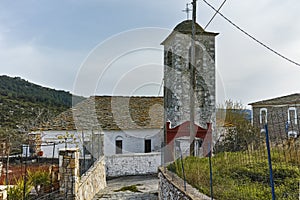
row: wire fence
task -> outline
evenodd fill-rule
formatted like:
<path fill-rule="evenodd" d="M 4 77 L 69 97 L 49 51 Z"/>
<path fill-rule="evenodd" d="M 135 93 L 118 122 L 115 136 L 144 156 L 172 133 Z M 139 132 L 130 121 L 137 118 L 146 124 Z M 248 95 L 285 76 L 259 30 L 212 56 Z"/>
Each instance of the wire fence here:
<path fill-rule="evenodd" d="M 233 125 L 216 130 L 218 136 L 211 155 L 210 147 L 206 147 L 209 153 L 201 157 L 187 157 L 183 159 L 180 156 L 169 168 L 202 192 L 214 199 L 230 200 L 235 199 L 251 200 L 260 199 L 299 199 L 300 167 L 300 143 L 298 138 L 299 134 L 299 115 L 295 106 L 280 106 L 276 107 L 269 107 L 265 109 L 257 108 L 254 112 L 253 123 L 245 121 L 238 125 Z"/>
<path fill-rule="evenodd" d="M 86 136 L 84 132 L 82 132 L 81 136 L 83 139 L 82 152 L 81 150 L 82 156 L 82 157 L 80 160 L 80 174 L 82 175 L 99 159 L 104 155 L 103 144 L 103 135 L 101 134 L 97 134 L 92 131 L 92 133 Z"/>

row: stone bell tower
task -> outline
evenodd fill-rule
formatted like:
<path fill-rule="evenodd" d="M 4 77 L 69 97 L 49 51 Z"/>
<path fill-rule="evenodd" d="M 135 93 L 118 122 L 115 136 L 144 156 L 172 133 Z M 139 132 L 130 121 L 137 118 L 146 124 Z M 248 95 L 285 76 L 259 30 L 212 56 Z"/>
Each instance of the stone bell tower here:
<path fill-rule="evenodd" d="M 165 117 L 172 127 L 178 126 L 190 119 L 190 72 L 193 67 L 191 63 L 192 27 L 192 20 L 185 20 L 176 26 L 172 32 L 162 43 L 164 46 L 164 90 L 165 112 Z M 195 28 L 195 60 L 196 66 L 194 66 L 195 75 L 194 86 L 194 104 L 195 116 L 194 114 L 195 124 L 206 130 L 207 128 L 207 124 L 211 123 L 214 128 L 215 121 L 215 100 L 216 96 L 215 81 L 215 37 L 219 33 L 206 32 L 200 25 L 196 23 Z"/>

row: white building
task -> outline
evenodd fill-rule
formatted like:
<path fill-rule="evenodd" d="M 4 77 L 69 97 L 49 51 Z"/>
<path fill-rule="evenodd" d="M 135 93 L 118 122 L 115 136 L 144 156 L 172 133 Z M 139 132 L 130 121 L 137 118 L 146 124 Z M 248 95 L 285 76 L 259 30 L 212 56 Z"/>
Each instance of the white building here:
<path fill-rule="evenodd" d="M 118 169 L 117 165 L 120 164 L 119 168 L 126 172 L 125 174 L 119 172 L 110 172 L 111 176 L 120 175 L 133 175 L 130 170 L 126 170 L 125 162 L 130 166 L 131 170 L 136 173 L 151 173 L 146 170 L 152 168 L 153 174 L 161 163 L 160 153 L 163 137 L 163 97 L 123 97 L 97 96 L 91 97 L 62 113 L 53 120 L 44 125 L 40 131 L 42 135 L 42 146 L 43 156 L 49 157 L 58 156 L 58 148 L 64 148 L 66 144 L 69 147 L 79 147 L 82 157 L 85 149 L 85 154 L 90 154 L 96 158 L 101 155 L 106 156 L 107 170 Z M 130 159 L 130 155 L 136 159 L 127 163 Z M 143 167 L 143 163 L 148 166 Z M 137 172 L 136 169 L 141 169 Z"/>

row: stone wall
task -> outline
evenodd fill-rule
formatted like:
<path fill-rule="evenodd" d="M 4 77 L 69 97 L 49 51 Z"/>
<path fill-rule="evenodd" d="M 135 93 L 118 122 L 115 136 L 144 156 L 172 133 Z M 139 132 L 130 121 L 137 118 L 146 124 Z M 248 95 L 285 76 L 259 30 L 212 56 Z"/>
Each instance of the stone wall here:
<path fill-rule="evenodd" d="M 65 200 L 74 200 L 78 191 L 79 171 L 79 152 L 78 148 L 67 148 L 63 149 L 59 149 L 59 164 L 60 184 L 60 190 L 61 196 L 63 196 Z"/>
<path fill-rule="evenodd" d="M 105 164 L 104 157 L 100 158 L 82 177 L 79 177 L 79 153 L 78 148 L 67 148 L 65 149 L 60 149 L 59 151 L 60 161 L 59 159 L 60 184 L 60 195 L 66 200 L 92 200 L 96 193 L 101 189 L 106 188 Z"/>
<path fill-rule="evenodd" d="M 76 196 L 76 200 L 92 200 L 96 193 L 98 193 L 102 188 L 103 190 L 106 186 L 105 164 L 105 160 L 104 157 L 103 157 L 93 164 L 95 165 L 89 169 L 80 179 L 78 191 Z"/>
<path fill-rule="evenodd" d="M 161 154 L 160 152 L 156 152 L 154 153 L 147 153 L 125 154 L 120 154 L 109 156 L 106 157 L 106 173 L 107 177 L 114 177 L 132 175 L 137 175 L 152 174 L 157 173 L 158 168 L 161 164 Z"/>
<path fill-rule="evenodd" d="M 261 131 L 264 130 L 265 120 L 264 121 L 265 115 L 262 119 L 262 123 L 260 123 L 260 109 L 265 108 L 263 109 L 267 109 L 267 119 L 269 134 L 271 140 L 275 139 L 279 139 L 287 138 L 288 136 L 288 132 L 295 132 L 299 137 L 300 129 L 298 124 L 300 123 L 299 117 L 300 115 L 300 107 L 297 105 L 284 105 L 276 106 L 265 105 L 261 106 L 254 106 L 252 107 L 253 111 L 253 124 L 254 126 L 259 128 Z M 295 121 L 295 117 L 294 112 L 290 111 L 290 121 L 288 121 L 288 109 L 293 107 L 296 108 L 296 115 L 297 117 Z"/>
<path fill-rule="evenodd" d="M 159 178 L 159 186 L 158 190 L 159 194 L 159 199 L 162 200 L 176 199 L 187 200 L 197 199 L 198 200 L 210 200 L 211 198 L 205 195 L 200 193 L 197 189 L 194 188 L 188 184 L 186 184 L 186 191 L 184 188 L 184 181 L 175 174 L 163 168 L 159 168 L 158 176 Z"/>

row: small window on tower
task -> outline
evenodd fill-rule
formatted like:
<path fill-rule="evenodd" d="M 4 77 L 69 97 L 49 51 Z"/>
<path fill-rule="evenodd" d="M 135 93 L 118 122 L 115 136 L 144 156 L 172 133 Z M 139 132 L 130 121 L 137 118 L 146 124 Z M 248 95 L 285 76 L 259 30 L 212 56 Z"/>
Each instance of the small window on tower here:
<path fill-rule="evenodd" d="M 173 67 L 173 55 L 172 51 L 169 50 L 167 53 L 167 66 L 169 67 Z"/>

